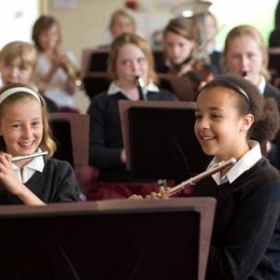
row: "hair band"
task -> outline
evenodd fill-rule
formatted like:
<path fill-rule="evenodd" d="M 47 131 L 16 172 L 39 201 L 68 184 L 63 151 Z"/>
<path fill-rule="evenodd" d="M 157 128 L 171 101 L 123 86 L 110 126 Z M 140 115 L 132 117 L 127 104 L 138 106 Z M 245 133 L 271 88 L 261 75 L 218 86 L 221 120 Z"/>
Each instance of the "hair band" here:
<path fill-rule="evenodd" d="M 40 99 L 38 94 L 33 90 L 28 88 L 22 87 L 13 87 L 15 88 L 11 88 L 5 91 L 1 94 L 0 95 L 0 104 L 6 99 L 10 96 L 14 94 L 19 92 L 23 92 L 31 94 L 33 96 L 40 102 Z"/>
<path fill-rule="evenodd" d="M 251 110 L 251 104 L 250 99 L 248 95 L 245 91 L 245 90 L 235 83 L 231 81 L 227 80 L 216 79 L 218 80 L 216 81 L 218 81 L 222 84 L 229 87 L 234 90 L 245 98 L 247 102 L 249 110 Z"/>

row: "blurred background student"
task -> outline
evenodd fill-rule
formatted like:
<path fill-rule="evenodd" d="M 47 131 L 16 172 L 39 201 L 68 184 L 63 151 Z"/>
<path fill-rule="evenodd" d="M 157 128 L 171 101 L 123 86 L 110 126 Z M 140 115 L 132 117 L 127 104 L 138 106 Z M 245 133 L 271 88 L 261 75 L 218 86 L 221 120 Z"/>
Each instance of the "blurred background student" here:
<path fill-rule="evenodd" d="M 256 85 L 265 98 L 272 97 L 276 100 L 280 112 L 280 90 L 269 83 L 270 75 L 268 68 L 268 51 L 261 33 L 253 26 L 249 25 L 239 25 L 230 30 L 226 38 L 225 43 L 223 57 L 223 61 L 224 71 L 227 72 L 233 73 L 240 76 L 244 76 Z M 280 168 L 279 157 L 279 146 L 277 138 L 273 141 L 277 144 L 268 143 L 268 157 L 273 165 L 279 169 Z"/>
<path fill-rule="evenodd" d="M 191 19 L 187 19 L 182 17 L 178 17 L 170 20 L 165 28 L 163 32 L 163 39 L 164 61 L 156 65 L 156 69 L 157 73 L 172 73 L 179 76 L 188 77 L 191 82 L 193 91 L 197 92 L 200 87 L 206 82 L 211 80 L 217 72 L 213 65 L 205 63 L 204 59 L 201 57 L 201 53 L 198 52 L 198 33 L 196 23 Z M 206 52 L 205 48 L 204 52 Z"/>
<path fill-rule="evenodd" d="M 107 91 L 94 96 L 87 111 L 90 116 L 90 164 L 99 171 L 97 181 L 93 188 L 89 199 L 92 200 L 118 198 L 125 198 L 134 193 L 143 194 L 158 190 L 158 185 L 156 181 L 140 180 L 136 180 L 131 172 L 126 169 L 127 160 L 123 142 L 121 124 L 118 103 L 121 100 L 129 100 L 133 101 L 142 100 L 177 100 L 175 96 L 172 92 L 158 88 L 157 84 L 157 76 L 154 71 L 154 63 L 151 49 L 147 41 L 138 35 L 131 33 L 123 33 L 114 40 L 110 48 L 108 70 L 112 79 L 110 86 Z M 140 96 L 136 81 L 136 77 L 141 77 L 143 81 L 142 96 Z"/>
<path fill-rule="evenodd" d="M 4 86 L 15 83 L 20 83 L 27 84 L 37 90 L 38 88 L 36 84 L 34 75 L 38 57 L 36 48 L 31 44 L 26 42 L 20 41 L 14 41 L 7 44 L 1 49 L 0 56 L 0 69 L 2 84 Z M 43 96 L 45 100 L 48 110 L 48 112 L 57 112 L 58 109 L 56 105 L 52 100 L 45 96 Z"/>
<path fill-rule="evenodd" d="M 36 21 L 33 27 L 32 34 L 32 38 L 38 51 L 38 60 L 36 68 L 36 79 L 38 82 L 39 90 L 47 97 L 53 100 L 61 111 L 79 112 L 75 107 L 74 100 L 74 96 L 77 91 L 76 81 L 71 74 L 76 71 L 77 63 L 76 59 L 73 53 L 69 51 L 62 51 L 60 46 L 62 39 L 59 22 L 54 17 L 50 16 L 42 15 Z"/>

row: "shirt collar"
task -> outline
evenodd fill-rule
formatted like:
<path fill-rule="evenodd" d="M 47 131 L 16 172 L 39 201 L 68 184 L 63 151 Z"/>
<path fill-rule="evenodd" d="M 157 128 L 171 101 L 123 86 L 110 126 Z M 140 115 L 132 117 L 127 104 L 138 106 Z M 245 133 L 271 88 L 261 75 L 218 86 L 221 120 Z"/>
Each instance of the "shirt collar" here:
<path fill-rule="evenodd" d="M 123 89 L 118 85 L 116 81 L 112 81 L 110 85 L 108 91 L 108 95 L 113 95 L 119 92 L 123 93 L 126 97 L 127 95 Z M 147 94 L 148 90 L 150 92 L 159 92 L 159 88 L 152 82 L 149 82 L 145 87 L 144 85 L 143 89 L 144 94 Z"/>
<path fill-rule="evenodd" d="M 16 164 L 12 163 L 12 167 L 14 171 L 15 171 L 19 178 L 23 183 L 29 180 L 36 171 L 41 172 L 43 171 L 45 165 L 43 156 L 37 156 L 39 157 L 35 157 L 23 167 L 23 171 L 21 172 L 20 173 L 20 169 Z M 37 152 L 41 152 L 43 150 L 39 149 L 38 150 Z"/>
<path fill-rule="evenodd" d="M 258 86 L 259 92 L 260 90 L 261 94 L 263 94 L 265 89 L 266 83 L 265 77 L 263 76 L 261 76 L 260 82 Z"/>
<path fill-rule="evenodd" d="M 259 161 L 262 157 L 261 149 L 259 144 L 258 142 L 253 140 L 249 140 L 248 143 L 250 149 L 243 157 L 239 159 L 233 167 L 228 171 L 226 175 L 221 178 L 220 176 L 220 172 L 218 172 L 212 175 L 212 177 L 215 181 L 217 185 L 220 185 L 227 182 L 231 183 L 234 181 L 241 175 L 246 171 L 248 170 Z M 211 162 L 208 167 L 209 168 L 210 168 L 218 163 L 216 156 Z"/>

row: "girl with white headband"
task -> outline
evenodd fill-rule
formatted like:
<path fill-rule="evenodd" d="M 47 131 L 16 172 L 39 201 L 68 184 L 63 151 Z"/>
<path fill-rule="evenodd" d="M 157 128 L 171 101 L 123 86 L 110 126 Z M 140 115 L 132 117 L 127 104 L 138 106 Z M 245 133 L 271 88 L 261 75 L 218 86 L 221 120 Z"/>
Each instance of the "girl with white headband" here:
<path fill-rule="evenodd" d="M 49 203 L 79 201 L 80 190 L 73 170 L 71 166 L 68 162 L 51 158 L 57 146 L 51 137 L 51 133 L 48 121 L 46 106 L 43 98 L 35 91 L 31 88 L 23 84 L 14 84 L 4 87 L 0 92 L 0 149 L 2 152 L 0 154 L 0 205 L 11 204 L 42 205 Z M 27 155 L 43 151 L 48 153 L 46 157 L 42 156 L 15 161 L 11 160 L 15 157 Z"/>

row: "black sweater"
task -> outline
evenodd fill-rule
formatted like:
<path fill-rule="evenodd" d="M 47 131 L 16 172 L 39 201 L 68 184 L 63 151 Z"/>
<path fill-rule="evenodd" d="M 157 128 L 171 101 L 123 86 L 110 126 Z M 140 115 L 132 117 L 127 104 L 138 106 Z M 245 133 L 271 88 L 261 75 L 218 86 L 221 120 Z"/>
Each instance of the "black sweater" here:
<path fill-rule="evenodd" d="M 91 165 L 99 169 L 99 173 L 98 180 L 106 182 L 132 182 L 134 179 L 131 172 L 129 172 L 121 161 L 120 156 L 121 151 L 124 147 L 123 143 L 121 123 L 118 104 L 119 100 L 127 100 L 127 97 L 120 92 L 109 96 L 106 91 L 95 96 L 92 100 L 87 112 L 90 116 L 90 157 L 89 161 Z M 170 92 L 165 90 L 161 90 L 158 92 L 147 92 L 147 100 L 177 100 L 176 96 Z"/>
<path fill-rule="evenodd" d="M 71 166 L 68 162 L 55 159 L 47 159 L 42 173 L 37 171 L 35 173 L 25 184 L 28 188 L 44 202 L 46 203 L 67 202 L 73 202 L 79 200 L 80 193 L 80 189 L 77 182 L 74 172 Z M 3 185 L 4 184 L 0 184 L 0 205 L 13 204 L 22 204 L 21 200 L 9 193 Z"/>
<path fill-rule="evenodd" d="M 266 159 L 262 158 L 250 169 L 244 173 L 233 182 L 217 185 L 211 177 L 199 182 L 195 187 L 195 196 L 211 196 L 217 198 L 217 204 L 207 271 L 207 280 L 230 279 L 243 280 L 247 279 L 262 280 L 266 279 L 273 280 L 280 280 L 280 184 L 278 171 L 271 166 Z"/>

